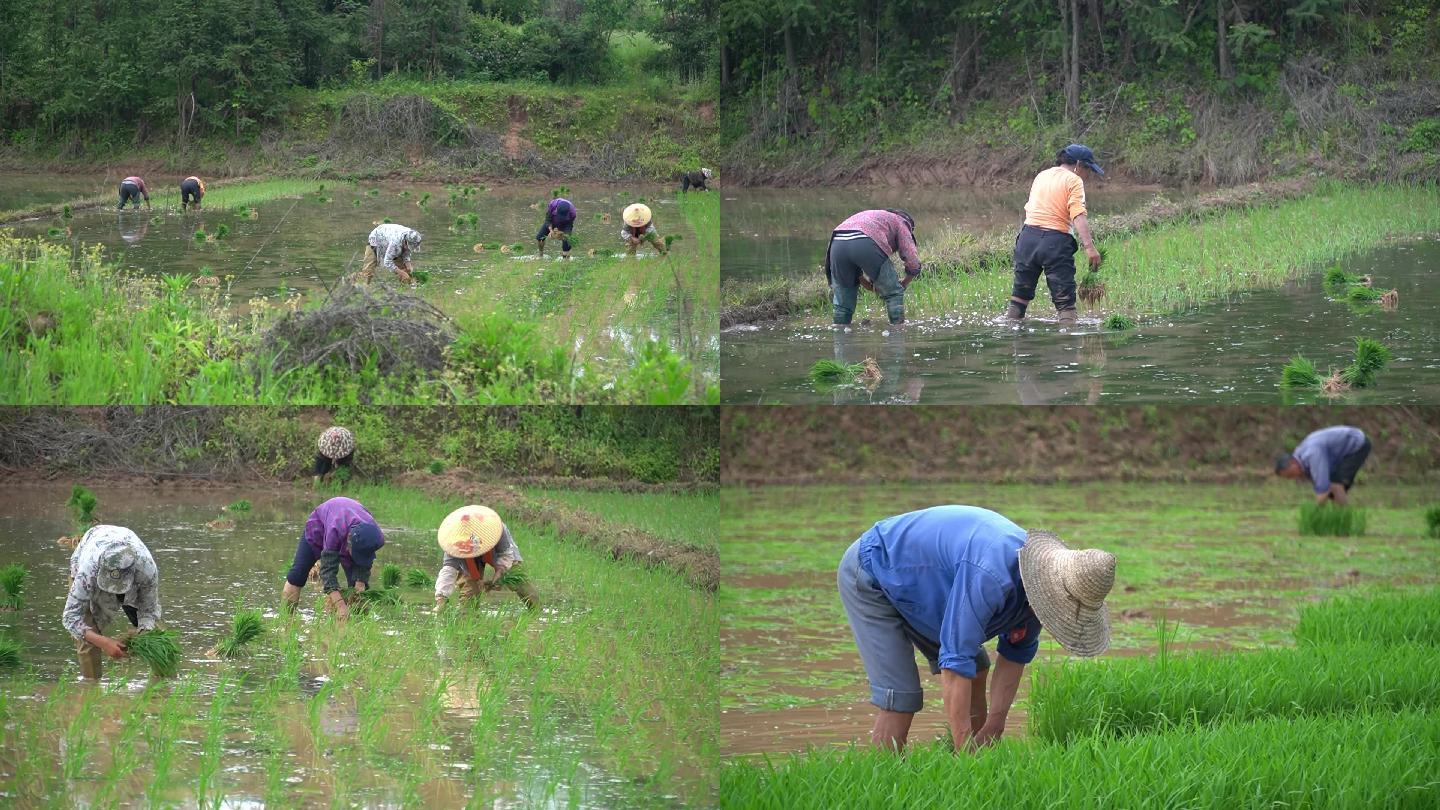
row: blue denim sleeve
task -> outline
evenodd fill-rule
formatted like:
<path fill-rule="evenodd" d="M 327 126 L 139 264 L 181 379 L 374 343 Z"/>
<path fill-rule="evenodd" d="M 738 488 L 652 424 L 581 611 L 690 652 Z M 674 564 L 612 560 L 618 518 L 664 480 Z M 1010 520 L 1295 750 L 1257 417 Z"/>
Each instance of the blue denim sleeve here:
<path fill-rule="evenodd" d="M 1028 664 L 1033 660 L 1038 651 L 1041 623 L 1032 613 L 1025 623 L 1016 628 L 1007 629 L 1000 634 L 997 647 L 999 654 L 1009 661 L 1021 664 Z"/>
<path fill-rule="evenodd" d="M 941 627 L 939 666 L 943 669 L 949 669 L 966 678 L 974 678 L 976 674 L 975 657 L 985 640 L 985 627 L 988 621 L 1003 605 L 1003 594 L 997 582 L 989 573 L 974 565 L 962 564 L 955 577 Z"/>

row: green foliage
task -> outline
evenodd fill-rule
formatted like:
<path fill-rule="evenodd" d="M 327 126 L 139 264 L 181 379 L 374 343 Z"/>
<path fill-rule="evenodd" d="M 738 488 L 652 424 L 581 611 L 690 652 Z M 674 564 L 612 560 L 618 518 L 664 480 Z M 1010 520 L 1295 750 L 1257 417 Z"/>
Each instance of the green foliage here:
<path fill-rule="evenodd" d="M 1309 535 L 1330 536 L 1360 536 L 1364 534 L 1366 526 L 1366 514 L 1364 509 L 1348 506 L 1341 506 L 1328 501 L 1321 503 L 1308 502 L 1301 505 L 1298 515 L 1299 533 L 1303 536 Z"/>
<path fill-rule="evenodd" d="M 425 570 L 418 568 L 411 568 L 406 572 L 405 581 L 405 586 L 412 588 L 430 588 L 434 583 L 430 575 Z"/>
<path fill-rule="evenodd" d="M 387 563 L 383 565 L 381 573 L 381 587 L 388 590 L 399 587 L 403 577 L 403 569 L 398 565 L 391 563 Z"/>
<path fill-rule="evenodd" d="M 445 470 L 445 465 L 443 461 L 437 459 L 431 461 L 428 467 L 429 472 L 434 475 L 441 475 Z"/>
<path fill-rule="evenodd" d="M 0 634 L 0 668 L 18 667 L 21 662 L 21 653 L 23 648 L 20 642 Z"/>
<path fill-rule="evenodd" d="M 1136 325 L 1134 321 L 1126 315 L 1117 313 L 1110 316 L 1103 322 L 1103 326 L 1106 330 L 1121 331 L 1126 331 L 1134 329 Z"/>
<path fill-rule="evenodd" d="M 245 646 L 260 636 L 264 628 L 261 610 L 239 610 L 233 617 L 231 633 L 217 645 L 216 650 L 221 657 L 228 658 L 236 657 Z"/>
<path fill-rule="evenodd" d="M 28 576 L 28 570 L 21 564 L 13 563 L 0 567 L 0 590 L 3 590 L 3 599 L 0 599 L 0 607 L 18 611 L 23 605 L 22 593 L 24 584 Z"/>
<path fill-rule="evenodd" d="M 1280 383 L 1282 390 L 1306 390 L 1319 389 L 1323 381 L 1322 377 L 1312 362 L 1301 355 L 1296 355 L 1283 367 Z"/>
<path fill-rule="evenodd" d="M 1353 363 L 1342 372 L 1342 378 L 1353 387 L 1360 388 L 1372 386 L 1378 373 L 1384 369 L 1393 356 L 1389 349 L 1377 341 L 1369 338 L 1357 337 Z"/>
<path fill-rule="evenodd" d="M 242 499 L 231 503 L 225 509 L 230 512 L 243 513 L 251 511 L 252 505 L 250 501 Z"/>
<path fill-rule="evenodd" d="M 1398 648 L 1403 646 L 1440 647 L 1440 590 L 1430 589 L 1421 592 L 1335 597 L 1316 604 L 1303 604 L 1294 634 L 1299 645 L 1344 645 L 1362 640 L 1377 647 Z"/>
<path fill-rule="evenodd" d="M 139 632 L 124 642 L 126 651 L 144 661 L 150 666 L 152 674 L 157 677 L 167 678 L 176 676 L 180 659 L 180 652 L 172 631 L 159 629 Z"/>
<path fill-rule="evenodd" d="M 1428 507 L 1425 512 L 1424 516 L 1427 530 L 1427 536 L 1433 538 L 1440 539 L 1440 504 L 1436 504 Z"/>
<path fill-rule="evenodd" d="M 95 522 L 94 511 L 98 502 L 96 496 L 89 490 L 82 485 L 74 484 L 70 496 L 66 503 L 71 513 L 77 527 L 87 527 Z"/>
<path fill-rule="evenodd" d="M 1412 125 L 1401 144 L 1402 151 L 1409 152 L 1433 152 L 1440 148 L 1440 117 L 1431 117 L 1419 121 Z"/>

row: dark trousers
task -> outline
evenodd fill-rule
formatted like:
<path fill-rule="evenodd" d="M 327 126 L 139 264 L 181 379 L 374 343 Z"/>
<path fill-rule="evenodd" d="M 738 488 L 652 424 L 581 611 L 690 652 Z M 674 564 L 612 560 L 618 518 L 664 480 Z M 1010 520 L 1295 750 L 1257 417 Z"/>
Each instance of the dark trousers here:
<path fill-rule="evenodd" d="M 197 206 L 201 203 L 202 193 L 198 182 L 193 180 L 187 180 L 181 182 L 180 187 L 182 202 L 182 210 L 192 203 Z"/>
<path fill-rule="evenodd" d="M 348 468 L 353 460 L 353 451 L 348 455 L 339 459 L 333 460 L 321 454 L 316 455 L 314 466 L 314 476 L 324 476 L 343 466 Z"/>
<path fill-rule="evenodd" d="M 568 253 L 571 249 L 571 244 L 567 236 L 573 232 L 574 224 L 574 219 L 567 223 L 557 225 L 553 223 L 551 217 L 547 214 L 544 222 L 536 237 L 537 241 L 544 242 L 549 235 L 552 229 L 560 230 L 564 235 L 562 238 L 562 250 Z"/>
<path fill-rule="evenodd" d="M 687 192 L 693 187 L 696 191 L 708 191 L 703 174 L 695 173 L 687 173 L 682 176 L 682 193 Z"/>
<path fill-rule="evenodd" d="M 316 551 L 302 536 L 298 544 L 296 553 L 291 567 L 286 576 L 287 582 L 297 588 L 303 588 L 309 578 L 309 573 L 320 557 L 320 552 Z M 345 573 L 349 586 L 354 587 L 355 582 L 352 564 L 347 566 L 345 558 L 341 558 L 341 565 Z"/>
<path fill-rule="evenodd" d="M 1013 298 L 1028 303 L 1034 299 L 1040 273 L 1044 273 L 1056 311 L 1074 309 L 1076 304 L 1076 289 L 1074 255 L 1079 245 L 1070 233 L 1025 225 L 1017 236 L 1014 251 L 1014 281 L 1012 291 Z"/>
<path fill-rule="evenodd" d="M 904 289 L 900 284 L 892 261 L 874 241 L 867 237 L 837 240 L 833 238 L 827 253 L 827 275 L 831 284 L 833 324 L 850 324 L 857 304 L 859 282 L 861 274 L 870 281 L 885 304 L 890 323 L 898 323 L 904 321 Z"/>
<path fill-rule="evenodd" d="M 132 183 L 122 182 L 119 187 L 119 203 L 117 210 L 124 208 L 127 202 L 133 200 L 136 210 L 140 207 L 142 196 L 139 187 Z"/>
<path fill-rule="evenodd" d="M 1341 459 L 1339 463 L 1335 465 L 1331 472 L 1331 482 L 1342 484 L 1347 492 L 1351 489 L 1358 472 L 1367 459 L 1371 449 L 1371 443 L 1367 436 L 1360 447 L 1355 451 Z"/>

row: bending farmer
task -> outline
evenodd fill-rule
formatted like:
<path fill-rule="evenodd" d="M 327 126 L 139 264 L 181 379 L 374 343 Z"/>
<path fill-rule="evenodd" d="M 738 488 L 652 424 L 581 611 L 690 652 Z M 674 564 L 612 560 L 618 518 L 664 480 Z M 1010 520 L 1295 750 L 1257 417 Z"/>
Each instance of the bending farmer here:
<path fill-rule="evenodd" d="M 885 301 L 890 324 L 904 324 L 904 291 L 921 271 L 914 234 L 914 220 L 906 211 L 895 209 L 860 211 L 844 221 L 832 232 L 825 263 L 827 279 L 832 291 L 833 323 L 842 325 L 851 323 L 856 305 L 859 284 L 875 292 Z M 905 269 L 904 279 L 898 279 L 890 255 L 900 253 Z"/>
<path fill-rule="evenodd" d="M 1310 433 L 1295 449 L 1293 453 L 1282 453 L 1276 458 L 1275 473 L 1284 478 L 1309 480 L 1313 485 L 1317 504 L 1329 500 L 1341 506 L 1348 504 L 1348 493 L 1371 450 L 1371 442 L 1360 429 L 1348 426 L 1333 426 Z"/>
<path fill-rule="evenodd" d="M 871 742 L 877 747 L 897 749 L 905 745 L 914 714 L 921 709 L 923 695 L 913 649 L 920 649 L 941 681 L 944 708 L 956 750 L 990 743 L 1000 738 L 1025 665 L 1036 655 L 1042 626 L 1070 652 L 1084 657 L 1099 655 L 1109 647 L 1109 622 L 1104 600 L 1114 584 L 1115 556 L 1097 549 L 1070 550 L 1053 533 L 1025 530 L 997 513 L 976 507 L 945 505 L 908 513 L 879 521 L 844 552 L 837 574 L 838 589 L 867 674 L 876 713 Z M 983 642 L 998 636 L 998 658 L 994 666 L 988 711 L 983 688 L 991 664 Z"/>
<path fill-rule="evenodd" d="M 142 196 L 148 209 L 151 205 L 147 187 L 142 178 L 135 176 L 130 176 L 122 180 L 119 186 L 119 203 L 116 210 L 123 210 L 127 202 L 134 200 L 133 209 L 139 209 Z"/>
<path fill-rule="evenodd" d="M 182 211 L 187 209 L 187 205 L 198 211 L 201 206 L 201 201 L 205 193 L 205 186 L 202 180 L 196 176 L 186 177 L 180 184 L 181 200 Z"/>
<path fill-rule="evenodd" d="M 1039 173 L 1034 179 L 1025 211 L 1027 216 L 1014 246 L 1014 278 L 1011 298 L 1005 313 L 1006 318 L 1016 321 L 1023 320 L 1029 303 L 1034 299 L 1039 275 L 1044 272 L 1061 328 L 1073 328 L 1077 320 L 1074 254 L 1078 247 L 1073 231 L 1078 234 L 1085 248 L 1091 272 L 1098 270 L 1102 262 L 1089 230 L 1083 179 L 1090 172 L 1103 176 L 1103 169 L 1095 162 L 1092 150 L 1085 145 L 1071 144 L 1057 153 L 1055 166 Z"/>
<path fill-rule="evenodd" d="M 87 531 L 76 546 L 70 559 L 70 586 L 63 612 L 63 623 L 76 642 L 76 649 L 83 677 L 98 680 L 101 676 L 102 653 L 117 660 L 126 654 L 120 641 L 102 634 L 105 628 L 112 625 L 121 611 L 132 626 L 144 630 L 154 629 L 162 617 L 158 589 L 158 568 L 149 550 L 130 529 L 109 525 L 96 525 Z"/>
<path fill-rule="evenodd" d="M 572 232 L 578 215 L 577 208 L 566 198 L 555 198 L 548 204 L 544 221 L 536 237 L 539 247 L 539 255 L 543 256 L 546 239 L 551 236 L 559 236 L 562 241 L 562 258 L 569 258 L 571 244 L 568 238 Z"/>
<path fill-rule="evenodd" d="M 333 426 L 322 432 L 318 442 L 318 450 L 315 460 L 312 488 L 316 487 L 339 467 L 349 468 L 352 464 L 355 447 L 354 435 L 348 429 L 338 426 Z"/>
<path fill-rule="evenodd" d="M 698 191 L 707 191 L 707 182 L 712 179 L 713 175 L 712 171 L 707 168 L 701 168 L 697 171 L 686 172 L 682 176 L 682 193 L 688 192 L 692 187 Z"/>
<path fill-rule="evenodd" d="M 501 579 L 511 574 L 504 586 L 515 592 L 531 610 L 539 608 L 539 597 L 535 587 L 523 573 L 522 559 L 518 547 L 496 512 L 486 506 L 470 505 L 453 511 L 442 522 L 437 535 L 439 544 L 444 552 L 442 567 L 437 577 L 435 593 L 435 608 L 438 612 L 458 587 L 463 597 L 472 598 L 501 586 Z M 487 582 L 483 577 L 486 565 L 494 569 L 494 576 Z"/>
<path fill-rule="evenodd" d="M 420 233 L 408 227 L 394 223 L 384 223 L 374 228 L 368 237 L 360 276 L 367 282 L 372 279 L 375 271 L 381 266 L 393 272 L 405 283 L 411 283 L 412 253 L 419 248 L 422 237 Z"/>
<path fill-rule="evenodd" d="M 324 502 L 309 515 L 281 594 L 285 608 L 293 611 L 297 605 L 311 568 L 318 559 L 320 579 L 325 592 L 326 610 L 333 610 L 338 618 L 346 618 L 349 611 L 338 583 L 337 568 L 343 568 L 350 587 L 366 591 L 377 551 L 385 542 L 383 534 L 376 521 L 361 504 L 351 498 L 337 497 Z"/>
<path fill-rule="evenodd" d="M 625 208 L 622 215 L 623 224 L 620 236 L 627 246 L 627 255 L 633 256 L 642 243 L 648 242 L 662 255 L 667 255 L 667 249 L 652 221 L 652 213 L 649 207 L 639 202 Z"/>

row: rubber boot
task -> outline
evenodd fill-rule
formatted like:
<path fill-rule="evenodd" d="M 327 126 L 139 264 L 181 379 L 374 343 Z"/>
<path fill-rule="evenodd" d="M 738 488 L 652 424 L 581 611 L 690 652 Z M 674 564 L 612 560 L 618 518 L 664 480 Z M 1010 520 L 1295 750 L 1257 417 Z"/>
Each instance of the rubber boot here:
<path fill-rule="evenodd" d="M 1025 308 L 1013 300 L 1008 303 L 1004 316 L 1008 320 L 1019 322 L 1025 318 Z"/>
<path fill-rule="evenodd" d="M 87 679 L 100 680 L 102 675 L 102 653 L 99 648 L 92 645 L 87 645 L 88 650 L 77 654 L 82 676 Z"/>
<path fill-rule="evenodd" d="M 1058 311 L 1058 324 L 1059 328 L 1067 330 L 1075 328 L 1077 321 L 1077 311 L 1072 307 Z"/>

